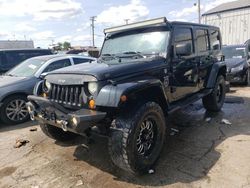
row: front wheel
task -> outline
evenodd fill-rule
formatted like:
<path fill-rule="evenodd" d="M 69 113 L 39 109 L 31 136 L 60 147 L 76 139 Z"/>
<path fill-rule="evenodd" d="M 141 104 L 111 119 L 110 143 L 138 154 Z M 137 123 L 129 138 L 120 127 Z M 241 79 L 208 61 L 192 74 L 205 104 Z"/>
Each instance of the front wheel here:
<path fill-rule="evenodd" d="M 156 162 L 160 154 L 165 138 L 165 131 L 166 127 L 165 122 L 165 118 L 162 110 L 160 106 L 154 102 L 149 102 L 136 109 L 135 108 L 135 113 L 123 114 L 115 119 L 115 126 L 116 130 L 112 133 L 111 137 L 109 140 L 109 150 L 113 163 L 120 168 L 133 173 L 143 173 L 150 169 Z"/>
<path fill-rule="evenodd" d="M 14 96 L 7 97 L 3 102 L 3 104 L 0 110 L 1 120 L 5 123 L 11 125 L 22 123 L 28 120 L 29 119 L 29 115 L 28 111 L 26 107 L 27 97 L 23 95 L 12 95 Z"/>
<path fill-rule="evenodd" d="M 221 75 L 219 76 L 218 77 L 215 86 L 212 92 L 208 95 L 202 98 L 202 101 L 205 108 L 209 111 L 216 112 L 220 111 L 224 103 L 226 91 L 225 80 L 223 76 Z"/>

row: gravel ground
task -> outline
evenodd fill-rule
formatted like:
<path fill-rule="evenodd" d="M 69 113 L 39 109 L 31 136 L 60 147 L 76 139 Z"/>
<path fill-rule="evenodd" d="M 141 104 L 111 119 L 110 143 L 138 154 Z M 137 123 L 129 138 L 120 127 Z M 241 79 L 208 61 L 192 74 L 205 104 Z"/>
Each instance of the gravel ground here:
<path fill-rule="evenodd" d="M 168 120 L 168 125 L 180 131 L 178 132 L 173 131 L 167 141 L 157 165 L 154 174 L 149 174 L 142 176 L 136 176 L 130 175 L 112 165 L 107 148 L 107 139 L 102 137 L 94 136 L 94 140 L 91 144 L 87 144 L 87 140 L 79 136 L 74 141 L 66 143 L 58 142 L 46 137 L 41 131 L 39 126 L 31 122 L 15 126 L 0 126 L 0 187 L 36 188 L 43 187 L 51 187 L 55 188 L 70 187 L 104 187 L 113 188 L 122 187 L 126 188 L 133 187 L 201 187 L 250 188 L 250 125 L 249 121 L 250 109 L 250 88 L 239 87 L 234 89 L 228 96 L 222 111 L 218 113 L 212 114 L 207 113 L 199 102 L 189 106 L 185 109 L 170 116 Z M 19 148 L 13 147 L 17 139 L 26 139 L 30 142 Z M 221 124 L 222 119 L 227 119 L 232 123 L 231 125 Z M 30 128 L 37 128 L 37 131 L 30 132 Z"/>

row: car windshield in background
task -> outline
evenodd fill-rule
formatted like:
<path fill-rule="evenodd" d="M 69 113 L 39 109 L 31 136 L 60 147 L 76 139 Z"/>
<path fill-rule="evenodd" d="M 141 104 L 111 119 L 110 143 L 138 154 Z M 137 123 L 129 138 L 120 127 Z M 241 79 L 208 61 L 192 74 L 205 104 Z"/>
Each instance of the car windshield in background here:
<path fill-rule="evenodd" d="M 26 60 L 21 63 L 6 73 L 6 75 L 22 77 L 28 77 L 33 76 L 44 63 L 44 61 L 40 59 L 29 59 L 27 60 Z"/>
<path fill-rule="evenodd" d="M 134 34 L 111 38 L 106 39 L 104 43 L 101 55 L 103 56 L 108 55 L 113 56 L 111 55 L 124 54 L 136 54 L 138 55 L 139 53 L 143 55 L 146 54 L 157 54 L 166 52 L 166 48 L 168 43 L 169 35 L 169 31 L 154 31 L 156 32 L 151 32 Z"/>
<path fill-rule="evenodd" d="M 242 58 L 246 57 L 246 51 L 245 47 L 224 47 L 222 50 L 223 53 L 225 57 L 225 59 L 238 58 Z"/>

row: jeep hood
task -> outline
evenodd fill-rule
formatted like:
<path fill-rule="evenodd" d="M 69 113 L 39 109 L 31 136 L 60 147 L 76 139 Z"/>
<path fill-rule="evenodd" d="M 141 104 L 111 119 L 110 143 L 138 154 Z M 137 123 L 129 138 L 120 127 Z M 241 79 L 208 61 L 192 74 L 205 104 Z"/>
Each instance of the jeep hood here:
<path fill-rule="evenodd" d="M 50 73 L 49 74 L 49 75 L 58 74 L 71 74 L 86 75 L 90 75 L 96 77 L 98 81 L 99 80 L 113 79 L 124 76 L 131 75 L 141 72 L 147 73 L 146 72 L 158 67 L 161 65 L 165 65 L 165 58 L 161 57 L 155 57 L 153 58 L 145 58 L 127 61 L 123 63 L 110 64 L 102 63 L 99 61 L 90 63 L 86 63 L 72 66 L 61 69 L 59 69 Z"/>

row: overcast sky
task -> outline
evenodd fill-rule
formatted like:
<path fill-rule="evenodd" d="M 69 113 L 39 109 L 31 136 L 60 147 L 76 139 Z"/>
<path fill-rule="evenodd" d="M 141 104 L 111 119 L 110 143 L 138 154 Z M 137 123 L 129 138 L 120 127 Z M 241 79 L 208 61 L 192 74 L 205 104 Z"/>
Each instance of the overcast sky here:
<path fill-rule="evenodd" d="M 121 0 L 109 0 L 101 1 L 93 0 L 89 1 L 83 0 L 0 0 L 0 40 L 17 40 L 30 39 L 34 40 L 36 47 L 40 46 L 46 48 L 52 43 L 52 39 L 55 43 L 59 42 L 68 41 L 73 45 L 91 45 L 91 37 L 90 22 L 89 18 L 92 16 L 97 16 L 96 21 L 96 45 L 101 46 L 103 39 L 103 29 L 107 27 L 124 24 L 126 19 L 129 19 L 129 22 L 133 22 L 158 17 L 166 16 L 168 20 L 176 20 L 197 22 L 198 20 L 197 7 L 193 6 L 196 0 Z M 201 0 L 202 13 L 222 3 L 228 2 L 233 0 Z"/>

